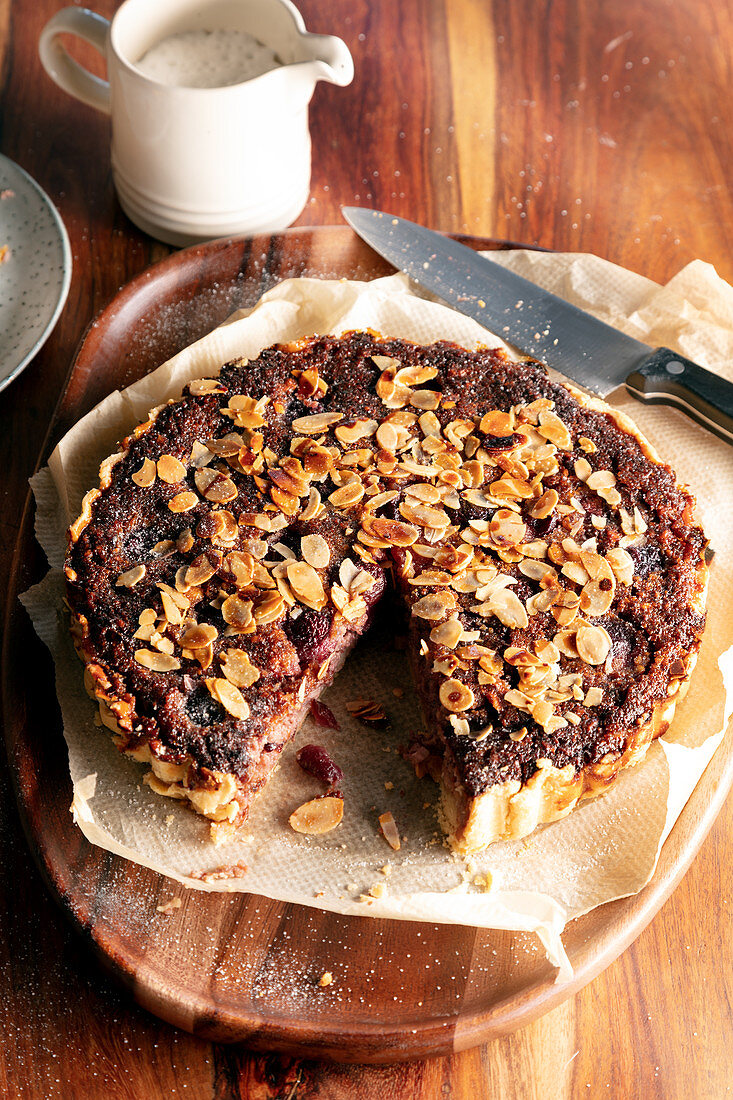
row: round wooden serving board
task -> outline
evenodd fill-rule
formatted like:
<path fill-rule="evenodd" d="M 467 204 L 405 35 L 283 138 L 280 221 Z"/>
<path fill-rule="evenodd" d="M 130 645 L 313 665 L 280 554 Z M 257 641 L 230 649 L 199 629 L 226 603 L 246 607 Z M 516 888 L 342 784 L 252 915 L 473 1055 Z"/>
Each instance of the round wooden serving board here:
<path fill-rule="evenodd" d="M 50 658 L 15 597 L 45 572 L 45 561 L 33 538 L 32 505 L 29 500 L 15 555 L 4 643 L 4 702 L 9 758 L 28 839 L 51 890 L 108 969 L 131 990 L 140 1004 L 164 1019 L 209 1039 L 246 1042 L 250 1047 L 343 1061 L 386 1062 L 457 1052 L 528 1023 L 577 990 L 610 964 L 647 925 L 685 872 L 710 827 L 733 781 L 733 747 L 731 735 L 717 753 L 665 844 L 652 882 L 639 895 L 603 906 L 568 925 L 564 939 L 576 976 L 562 987 L 533 937 L 490 930 L 346 917 L 253 896 L 195 892 L 89 844 L 70 818 L 71 787 Z M 125 286 L 86 332 L 49 434 L 44 460 L 56 439 L 112 389 L 124 387 L 218 324 L 236 308 L 253 304 L 273 283 L 290 276 L 373 278 L 391 270 L 346 228 L 294 229 L 275 236 L 215 242 L 174 254 Z M 182 898 L 181 907 L 163 915 L 155 907 L 175 896 Z M 319 989 L 317 982 L 325 970 L 334 973 L 333 985 Z M 501 248 L 507 245 L 473 239 L 474 247 Z"/>

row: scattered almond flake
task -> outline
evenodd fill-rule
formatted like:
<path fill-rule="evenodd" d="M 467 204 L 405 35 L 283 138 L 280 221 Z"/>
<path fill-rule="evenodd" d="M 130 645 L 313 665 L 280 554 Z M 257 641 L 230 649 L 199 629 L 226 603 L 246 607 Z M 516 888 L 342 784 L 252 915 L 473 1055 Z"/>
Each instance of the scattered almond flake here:
<path fill-rule="evenodd" d="M 380 899 L 386 896 L 388 892 L 388 887 L 386 883 L 382 882 L 378 882 L 369 887 L 369 895 L 376 899 Z"/>
<path fill-rule="evenodd" d="M 189 511 L 199 503 L 199 498 L 192 492 L 187 491 L 174 496 L 168 503 L 169 510 L 175 513 L 181 513 Z"/>
<path fill-rule="evenodd" d="M 325 971 L 322 975 L 318 982 L 319 987 L 324 988 L 330 986 L 333 982 L 333 974 L 329 971 Z"/>
<path fill-rule="evenodd" d="M 344 414 L 337 412 L 324 412 L 296 418 L 292 421 L 292 429 L 297 432 L 307 435 L 318 435 L 326 431 L 332 426 L 344 419 Z"/>
<path fill-rule="evenodd" d="M 578 653 L 582 660 L 591 665 L 599 665 L 604 662 L 610 651 L 612 643 L 610 637 L 602 626 L 593 626 L 583 623 L 577 629 L 575 643 Z"/>
<path fill-rule="evenodd" d="M 182 906 L 182 899 L 179 897 L 173 897 L 164 903 L 156 907 L 156 911 L 160 913 L 166 914 Z"/>
<path fill-rule="evenodd" d="M 328 544 L 321 534 L 312 534 L 304 536 L 301 540 L 301 553 L 305 561 L 314 568 L 324 568 L 330 564 L 331 551 Z"/>
<path fill-rule="evenodd" d="M 317 611 L 323 610 L 328 602 L 321 579 L 313 567 L 306 562 L 294 562 L 287 565 L 286 569 L 288 581 L 298 599 L 308 607 Z"/>
<path fill-rule="evenodd" d="M 203 623 L 201 624 L 195 624 L 187 628 L 180 640 L 182 646 L 187 649 L 196 650 L 210 645 L 218 636 L 218 629 L 212 624 Z"/>
<path fill-rule="evenodd" d="M 413 616 L 431 621 L 443 619 L 447 614 L 456 609 L 456 599 L 451 591 L 440 591 L 423 597 L 412 605 L 411 612 Z"/>
<path fill-rule="evenodd" d="M 325 795 L 300 805 L 289 817 L 290 826 L 296 832 L 307 835 L 321 835 L 330 831 L 340 824 L 343 818 L 344 806 L 343 799 L 334 795 Z"/>
<path fill-rule="evenodd" d="M 400 850 L 401 846 L 399 831 L 396 825 L 395 820 L 391 812 L 387 812 L 379 816 L 379 822 L 380 828 L 385 839 L 390 846 L 395 851 Z"/>
<path fill-rule="evenodd" d="M 451 619 L 440 623 L 432 629 L 429 636 L 430 640 L 449 649 L 454 649 L 461 639 L 463 631 L 463 627 L 458 619 Z"/>
<path fill-rule="evenodd" d="M 249 688 L 260 679 L 261 674 L 259 669 L 252 664 L 248 654 L 242 649 L 232 648 L 221 652 L 220 657 L 221 668 L 226 679 L 239 688 Z"/>
<path fill-rule="evenodd" d="M 239 720 L 246 720 L 250 714 L 250 709 L 248 704 L 237 687 L 227 679 L 216 678 L 205 681 L 208 688 L 213 698 L 217 700 L 231 716 Z"/>
<path fill-rule="evenodd" d="M 161 480 L 169 484 L 178 484 L 186 477 L 186 468 L 175 456 L 168 454 L 163 454 L 156 463 L 157 473 Z"/>
<path fill-rule="evenodd" d="M 137 663 L 144 667 L 156 672 L 168 672 L 180 669 L 180 661 L 170 655 L 156 651 L 143 649 L 135 651 L 134 657 Z"/>
<path fill-rule="evenodd" d="M 522 727 L 522 728 L 516 731 L 511 731 L 509 735 L 511 742 L 521 742 L 528 735 L 528 731 L 526 727 Z"/>
<path fill-rule="evenodd" d="M 385 863 L 380 869 L 381 873 L 386 877 L 390 877 L 392 875 L 393 869 L 392 865 L 389 863 Z"/>
<path fill-rule="evenodd" d="M 133 587 L 142 580 L 146 573 L 146 566 L 141 564 L 133 567 L 120 575 L 115 582 L 116 586 L 125 587 Z"/>
<path fill-rule="evenodd" d="M 358 720 L 363 722 L 374 723 L 379 723 L 387 721 L 387 715 L 381 704 L 372 699 L 359 698 L 346 703 L 346 707 L 352 716 Z"/>
<path fill-rule="evenodd" d="M 143 488 L 148 488 L 153 484 L 156 478 L 156 465 L 150 458 L 146 458 L 140 468 L 131 475 L 132 480 L 139 486 Z"/>
<path fill-rule="evenodd" d="M 588 689 L 583 700 L 583 705 L 586 707 L 591 707 L 599 705 L 603 699 L 603 692 L 601 688 L 596 686 L 593 686 Z"/>

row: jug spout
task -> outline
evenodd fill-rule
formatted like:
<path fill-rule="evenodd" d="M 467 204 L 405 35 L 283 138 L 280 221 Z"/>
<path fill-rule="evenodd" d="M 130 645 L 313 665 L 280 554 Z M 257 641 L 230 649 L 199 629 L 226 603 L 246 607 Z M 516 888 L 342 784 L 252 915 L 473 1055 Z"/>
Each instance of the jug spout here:
<path fill-rule="evenodd" d="M 309 47 L 312 52 L 312 69 L 315 80 L 321 79 L 340 86 L 346 86 L 352 82 L 354 74 L 354 65 L 352 55 L 344 42 L 337 36 L 310 34 L 307 37 Z"/>

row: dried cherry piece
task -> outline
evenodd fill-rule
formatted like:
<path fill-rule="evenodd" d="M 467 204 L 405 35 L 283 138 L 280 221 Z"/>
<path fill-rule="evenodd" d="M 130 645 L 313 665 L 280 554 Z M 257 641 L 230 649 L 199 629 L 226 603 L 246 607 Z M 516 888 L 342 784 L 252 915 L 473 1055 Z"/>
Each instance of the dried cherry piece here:
<path fill-rule="evenodd" d="M 330 708 L 326 705 L 314 699 L 310 705 L 310 713 L 316 723 L 323 727 L 339 730 L 340 728 L 338 721 Z"/>
<path fill-rule="evenodd" d="M 308 744 L 300 748 L 296 754 L 296 760 L 302 769 L 328 785 L 329 791 L 333 791 L 343 778 L 343 771 L 333 760 L 325 748 L 315 744 Z"/>

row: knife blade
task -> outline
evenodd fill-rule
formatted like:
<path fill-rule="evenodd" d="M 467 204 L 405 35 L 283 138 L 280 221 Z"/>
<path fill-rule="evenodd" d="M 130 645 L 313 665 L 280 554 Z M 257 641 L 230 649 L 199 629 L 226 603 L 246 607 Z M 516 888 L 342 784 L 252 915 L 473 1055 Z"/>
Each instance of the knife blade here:
<path fill-rule="evenodd" d="M 381 211 L 355 207 L 341 207 L 346 221 L 373 249 L 424 288 L 514 346 L 603 397 L 623 383 L 640 401 L 673 404 L 728 442 L 733 442 L 733 384 L 667 348 L 653 349 L 454 240 L 422 226 Z"/>

